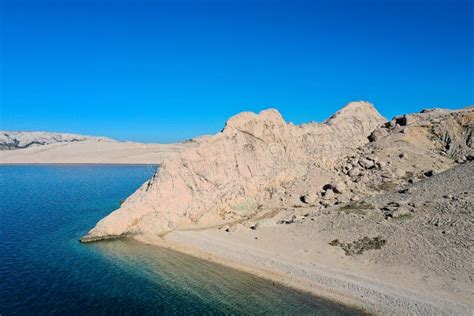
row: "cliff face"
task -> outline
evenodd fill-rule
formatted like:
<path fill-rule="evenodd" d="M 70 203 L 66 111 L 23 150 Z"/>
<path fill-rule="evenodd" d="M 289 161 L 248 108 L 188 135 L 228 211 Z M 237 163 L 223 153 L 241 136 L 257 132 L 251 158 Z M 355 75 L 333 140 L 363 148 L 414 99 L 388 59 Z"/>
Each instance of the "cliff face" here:
<path fill-rule="evenodd" d="M 296 126 L 285 122 L 279 113 L 272 109 L 256 114 L 247 112 L 241 113 L 229 119 L 221 132 L 200 142 L 196 147 L 186 150 L 176 158 L 166 162 L 156 174 L 123 203 L 121 207 L 102 220 L 81 240 L 85 242 L 131 234 L 141 234 L 146 233 L 161 234 L 174 229 L 205 227 L 234 221 L 256 213 L 262 206 L 264 201 L 275 200 L 281 202 L 285 200 L 284 196 L 290 196 L 296 182 L 308 180 L 307 186 L 331 178 L 331 172 L 340 159 L 353 153 L 356 148 L 368 143 L 368 136 L 386 121 L 369 102 L 352 102 L 323 123 L 313 123 Z"/>
<path fill-rule="evenodd" d="M 470 309 L 472 282 L 472 244 L 473 176 L 474 144 L 472 138 L 474 127 L 474 107 L 457 110 L 434 109 L 396 117 L 386 122 L 369 103 L 355 101 L 321 124 L 312 123 L 296 126 L 286 123 L 277 111 L 269 110 L 259 113 L 242 113 L 230 119 L 219 134 L 196 141 L 196 146 L 167 161 L 157 173 L 138 190 L 118 209 L 102 220 L 83 238 L 83 242 L 136 234 L 141 241 L 153 243 L 159 235 L 175 230 L 161 239 L 179 249 L 193 249 L 198 253 L 255 268 L 263 267 L 277 276 L 290 275 L 299 281 L 309 282 L 319 289 L 321 284 L 333 293 L 344 293 L 368 306 L 375 305 L 374 313 L 401 313 L 397 309 L 428 314 L 438 313 L 465 314 Z M 267 260 L 276 253 L 279 260 Z M 379 309 L 385 303 L 388 310 Z"/>

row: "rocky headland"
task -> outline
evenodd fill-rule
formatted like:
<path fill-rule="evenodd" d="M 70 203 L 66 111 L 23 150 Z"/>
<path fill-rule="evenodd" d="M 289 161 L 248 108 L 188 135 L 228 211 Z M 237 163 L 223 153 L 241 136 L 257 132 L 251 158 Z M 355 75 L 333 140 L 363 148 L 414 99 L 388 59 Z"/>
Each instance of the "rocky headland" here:
<path fill-rule="evenodd" d="M 371 312 L 386 314 L 468 314 L 472 312 L 473 267 L 472 262 L 473 161 L 474 153 L 472 137 L 474 122 L 474 107 L 457 110 L 430 109 L 385 120 L 369 102 L 351 102 L 324 122 L 295 125 L 286 122 L 276 110 L 267 110 L 257 114 L 244 112 L 229 119 L 220 133 L 203 139 L 163 163 L 157 173 L 122 204 L 120 208 L 99 222 L 81 241 L 88 242 L 104 239 L 131 236 L 145 242 L 165 246 L 252 272 L 300 288 L 362 307 Z"/>

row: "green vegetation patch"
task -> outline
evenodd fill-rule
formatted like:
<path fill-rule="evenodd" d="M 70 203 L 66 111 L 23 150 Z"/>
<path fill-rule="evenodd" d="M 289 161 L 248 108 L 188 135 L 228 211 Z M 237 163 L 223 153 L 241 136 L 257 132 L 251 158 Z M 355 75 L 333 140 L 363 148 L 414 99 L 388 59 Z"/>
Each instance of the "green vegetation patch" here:
<path fill-rule="evenodd" d="M 380 191 L 391 191 L 395 190 L 398 186 L 398 184 L 394 182 L 388 181 L 387 182 L 383 182 L 376 188 Z"/>
<path fill-rule="evenodd" d="M 329 242 L 329 245 L 334 246 L 339 246 L 340 244 L 339 240 L 338 239 L 334 239 L 336 240 L 331 240 L 333 241 Z"/>
<path fill-rule="evenodd" d="M 370 250 L 374 250 L 380 249 L 386 244 L 386 240 L 385 240 L 380 237 L 376 237 L 370 238 L 368 237 L 364 237 L 351 243 L 341 243 L 338 239 L 332 240 L 334 241 L 329 242 L 329 245 L 334 246 L 340 246 L 344 250 L 345 254 L 349 256 L 357 254 L 361 254 L 365 251 Z"/>
<path fill-rule="evenodd" d="M 242 214 L 246 214 L 251 213 L 257 210 L 258 206 L 258 203 L 252 199 L 247 199 L 234 204 L 230 205 L 230 207 L 235 213 Z"/>
<path fill-rule="evenodd" d="M 408 180 L 413 178 L 414 177 L 414 173 L 410 171 L 407 171 L 403 177 L 402 178 L 403 180 L 408 181 Z"/>
<path fill-rule="evenodd" d="M 365 215 L 365 210 L 374 209 L 375 207 L 371 204 L 363 202 L 361 203 L 349 203 L 339 208 L 339 211 L 343 212 L 347 214 L 353 213 L 354 214 Z"/>

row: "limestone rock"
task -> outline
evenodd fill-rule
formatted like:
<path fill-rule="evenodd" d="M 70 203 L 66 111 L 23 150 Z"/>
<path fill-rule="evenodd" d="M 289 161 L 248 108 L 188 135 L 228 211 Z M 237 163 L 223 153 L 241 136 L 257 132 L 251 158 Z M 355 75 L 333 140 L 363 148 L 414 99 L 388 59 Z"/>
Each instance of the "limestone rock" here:
<path fill-rule="evenodd" d="M 313 193 L 305 193 L 301 198 L 302 202 L 311 205 L 316 205 L 319 199 L 319 197 L 317 194 Z"/>
<path fill-rule="evenodd" d="M 344 182 L 342 181 L 337 181 L 333 186 L 333 191 L 336 193 L 341 194 L 345 193 L 346 189 L 346 186 Z"/>
<path fill-rule="evenodd" d="M 323 197 L 324 200 L 331 200 L 335 198 L 335 195 L 333 190 L 331 189 L 329 189 L 325 191 Z"/>
<path fill-rule="evenodd" d="M 370 160 L 366 158 L 362 158 L 364 159 L 359 160 L 359 164 L 364 168 L 367 169 L 369 169 L 375 166 L 374 161 Z"/>
<path fill-rule="evenodd" d="M 384 127 L 380 127 L 371 133 L 368 138 L 370 142 L 375 142 L 380 140 L 389 135 L 389 134 L 388 130 Z"/>
<path fill-rule="evenodd" d="M 221 132 L 200 142 L 197 146 L 183 152 L 176 158 L 164 163 L 156 174 L 123 203 L 121 207 L 99 222 L 81 241 L 88 241 L 132 234 L 149 233 L 158 234 L 180 228 L 204 227 L 221 224 L 247 216 L 258 211 L 258 204 L 264 201 L 269 192 L 275 192 L 278 187 L 290 187 L 295 183 L 324 179 L 324 173 L 329 173 L 341 158 L 351 154 L 358 147 L 368 143 L 368 135 L 385 120 L 369 102 L 351 102 L 323 123 L 314 123 L 298 125 L 287 124 L 276 110 L 270 109 L 257 114 L 248 112 L 241 113 L 229 119 Z M 313 174 L 320 175 L 315 177 L 307 176 Z"/>
<path fill-rule="evenodd" d="M 355 167 L 349 171 L 348 175 L 351 177 L 356 177 L 361 175 L 362 173 L 362 172 L 359 167 Z"/>
<path fill-rule="evenodd" d="M 384 137 L 372 137 L 370 142 L 358 149 L 353 157 L 340 163 L 336 168 L 340 173 L 341 178 L 347 173 L 357 185 L 355 193 L 360 195 L 375 194 L 381 191 L 390 191 L 405 183 L 414 183 L 425 177 L 430 177 L 432 173 L 422 174 L 428 170 L 434 170 L 438 173 L 453 167 L 455 163 L 463 162 L 465 158 L 473 154 L 472 137 L 474 126 L 474 108 L 470 107 L 460 110 L 445 110 L 439 109 L 425 110 L 420 113 L 400 115 L 375 130 L 372 135 L 379 131 Z M 347 168 L 347 165 L 357 161 L 358 167 Z M 375 166 L 371 167 L 369 161 L 374 162 Z"/>
<path fill-rule="evenodd" d="M 29 148 L 29 147 L 45 145 L 57 143 L 67 143 L 91 140 L 102 142 L 113 142 L 114 140 L 104 137 L 97 137 L 63 133 L 37 132 L 26 132 L 4 131 L 0 131 L 0 150 L 11 150 Z"/>
<path fill-rule="evenodd" d="M 230 118 L 221 133 L 207 137 L 175 158 L 165 162 L 155 175 L 123 203 L 121 207 L 99 222 L 82 240 L 87 241 L 137 234 L 159 234 L 176 229 L 198 228 L 224 224 L 257 216 L 262 205 L 273 209 L 304 208 L 301 192 L 317 192 L 326 184 L 330 184 L 331 188 L 323 191 L 319 205 L 328 206 L 340 201 L 378 194 L 382 191 L 398 193 L 400 186 L 420 180 L 421 170 L 436 170 L 436 175 L 454 166 L 456 159 L 474 157 L 472 145 L 472 133 L 474 125 L 474 107 L 456 111 L 444 110 L 432 110 L 398 117 L 386 124 L 371 104 L 364 102 L 352 102 L 323 123 L 312 123 L 299 125 L 287 124 L 276 110 L 266 110 L 258 114 L 245 112 Z M 386 136 L 369 142 L 368 136 L 381 129 Z M 344 181 L 347 186 L 342 193 L 338 189 L 337 181 Z M 403 152 L 403 160 L 398 156 Z"/>

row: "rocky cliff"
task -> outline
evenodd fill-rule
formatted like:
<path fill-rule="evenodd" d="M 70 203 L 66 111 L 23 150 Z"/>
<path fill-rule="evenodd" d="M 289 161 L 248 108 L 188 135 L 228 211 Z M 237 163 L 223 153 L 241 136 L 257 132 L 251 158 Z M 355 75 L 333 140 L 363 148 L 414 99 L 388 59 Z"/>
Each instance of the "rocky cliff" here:
<path fill-rule="evenodd" d="M 200 142 L 164 164 L 156 174 L 123 203 L 121 207 L 102 220 L 81 240 L 84 242 L 136 234 L 162 234 L 177 229 L 189 229 L 240 222 L 261 216 L 267 212 L 276 212 L 311 205 L 323 208 L 377 194 L 446 170 L 473 157 L 472 135 L 474 120 L 474 108 L 455 111 L 435 109 L 397 117 L 388 122 L 368 102 L 352 102 L 324 122 L 295 125 L 285 122 L 277 110 L 269 109 L 258 114 L 245 112 L 230 118 L 221 132 Z"/>
<path fill-rule="evenodd" d="M 83 242 L 132 234 L 148 233 L 161 234 L 174 229 L 205 227 L 234 221 L 258 212 L 264 203 L 270 200 L 276 203 L 284 203 L 286 198 L 291 199 L 297 197 L 295 202 L 300 202 L 299 195 L 292 194 L 296 182 L 303 181 L 309 186 L 317 186 L 332 178 L 331 172 L 339 159 L 350 154 L 357 148 L 369 142 L 368 137 L 374 129 L 382 125 L 386 121 L 369 102 L 352 102 L 321 124 L 315 123 L 296 125 L 286 123 L 278 112 L 272 109 L 256 114 L 248 112 L 241 113 L 229 119 L 221 132 L 200 142 L 198 146 L 185 151 L 176 158 L 165 163 L 155 175 L 123 203 L 121 207 L 102 220 L 82 240 Z"/>

